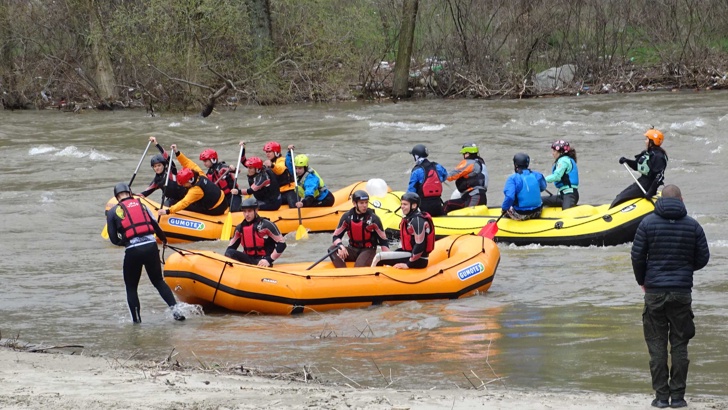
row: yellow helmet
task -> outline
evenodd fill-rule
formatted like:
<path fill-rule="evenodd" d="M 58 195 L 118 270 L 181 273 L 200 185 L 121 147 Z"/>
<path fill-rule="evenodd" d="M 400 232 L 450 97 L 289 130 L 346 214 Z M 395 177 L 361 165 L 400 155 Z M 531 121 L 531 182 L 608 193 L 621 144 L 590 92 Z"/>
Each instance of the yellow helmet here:
<path fill-rule="evenodd" d="M 664 137 L 663 133 L 658 130 L 651 128 L 643 135 L 646 137 L 651 140 L 654 144 L 654 145 L 659 146 L 663 143 L 664 139 Z"/>
<path fill-rule="evenodd" d="M 299 154 L 295 156 L 294 161 L 294 166 L 297 167 L 308 167 L 309 162 L 309 158 L 304 154 Z"/>

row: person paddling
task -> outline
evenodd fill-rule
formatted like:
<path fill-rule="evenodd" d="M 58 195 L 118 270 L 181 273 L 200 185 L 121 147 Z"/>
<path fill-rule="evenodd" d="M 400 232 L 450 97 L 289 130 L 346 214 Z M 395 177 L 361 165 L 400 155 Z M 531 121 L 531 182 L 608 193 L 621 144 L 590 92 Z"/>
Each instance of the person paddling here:
<path fill-rule="evenodd" d="M 645 197 L 650 198 L 654 196 L 657 192 L 658 187 L 664 183 L 664 175 L 668 161 L 668 157 L 666 151 L 661 147 L 664 141 L 664 137 L 663 133 L 651 127 L 644 135 L 646 138 L 645 143 L 646 149 L 640 153 L 636 155 L 634 161 L 623 157 L 619 159 L 619 164 L 626 164 L 630 168 L 638 171 L 641 175 L 636 182 L 630 185 L 617 195 L 613 201 L 610 207 L 613 207 L 628 200 Z"/>

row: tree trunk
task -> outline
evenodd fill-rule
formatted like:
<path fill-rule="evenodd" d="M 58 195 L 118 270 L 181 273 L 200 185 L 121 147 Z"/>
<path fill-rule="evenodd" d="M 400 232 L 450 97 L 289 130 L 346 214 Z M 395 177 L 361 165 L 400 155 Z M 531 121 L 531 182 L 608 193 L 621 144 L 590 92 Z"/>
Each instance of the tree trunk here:
<path fill-rule="evenodd" d="M 117 97 L 116 84 L 103 26 L 96 2 L 95 0 L 88 0 L 87 4 L 88 9 L 90 36 L 90 40 L 92 48 L 92 61 L 94 77 L 96 84 L 96 89 L 99 98 L 108 102 L 115 100 Z"/>
<path fill-rule="evenodd" d="M 410 95 L 408 88 L 410 64 L 413 46 L 414 35 L 418 6 L 418 0 L 404 0 L 401 27 L 399 35 L 399 42 L 394 74 L 392 96 L 396 98 L 404 98 Z"/>
<path fill-rule="evenodd" d="M 259 53 L 272 49 L 272 26 L 270 6 L 270 0 L 245 0 L 250 20 L 250 34 L 254 44 L 255 50 Z"/>

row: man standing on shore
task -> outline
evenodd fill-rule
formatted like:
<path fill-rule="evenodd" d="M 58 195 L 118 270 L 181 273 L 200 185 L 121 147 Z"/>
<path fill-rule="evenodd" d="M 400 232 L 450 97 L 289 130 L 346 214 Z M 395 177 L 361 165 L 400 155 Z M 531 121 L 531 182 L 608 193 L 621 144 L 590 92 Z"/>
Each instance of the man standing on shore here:
<path fill-rule="evenodd" d="M 650 370 L 656 397 L 650 405 L 660 408 L 670 407 L 675 408 L 686 407 L 685 394 L 689 362 L 687 349 L 689 341 L 696 334 L 693 319 L 691 291 L 693 284 L 693 272 L 707 266 L 710 256 L 707 240 L 700 224 L 688 215 L 679 188 L 674 185 L 668 185 L 663 189 L 661 198 L 655 202 L 655 212 L 643 219 L 637 230 L 631 252 L 631 257 L 635 278 L 644 291 L 643 330 L 650 357 Z M 668 341 L 671 347 L 670 351 L 672 366 L 668 368 Z"/>

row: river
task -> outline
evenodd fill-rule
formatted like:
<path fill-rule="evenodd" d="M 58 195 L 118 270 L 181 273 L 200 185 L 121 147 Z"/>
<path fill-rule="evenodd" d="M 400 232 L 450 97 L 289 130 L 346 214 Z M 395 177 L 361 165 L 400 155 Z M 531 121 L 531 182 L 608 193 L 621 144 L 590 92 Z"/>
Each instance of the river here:
<path fill-rule="evenodd" d="M 174 142 L 194 160 L 203 148 L 215 148 L 228 163 L 237 155 L 239 140 L 247 140 L 249 156 L 270 139 L 297 146 L 333 190 L 367 178 L 384 178 L 395 191 L 405 189 L 413 158 L 407 153 L 415 143 L 426 143 L 434 160 L 451 169 L 462 157 L 457 153 L 464 142 L 476 141 L 490 173 L 489 205 L 500 204 L 504 180 L 512 171 L 512 156 L 519 151 L 530 153 L 533 170 L 549 171 L 552 161 L 550 143 L 565 138 L 577 150 L 581 177 L 581 203 L 607 203 L 632 180 L 617 160 L 621 156 L 631 157 L 644 148 L 643 132 L 652 125 L 664 132 L 669 159 L 667 182 L 681 186 L 689 213 L 705 227 L 712 255 L 710 265 L 696 274 L 693 296 L 697 335 L 690 345 L 689 394 L 726 395 L 725 365 L 728 360 L 728 297 L 728 214 L 721 182 L 728 180 L 724 135 L 728 125 L 728 93 L 680 92 L 495 101 L 450 100 L 271 107 L 244 107 L 203 118 L 170 113 L 151 117 L 140 111 L 66 113 L 0 111 L 0 205 L 0 330 L 2 338 L 49 345 L 84 345 L 84 353 L 123 359 L 133 357 L 162 361 L 175 349 L 176 359 L 188 364 L 238 364 L 265 369 L 309 370 L 321 380 L 375 387 L 420 388 L 480 385 L 480 379 L 494 389 L 590 390 L 604 392 L 651 393 L 647 353 L 641 330 L 642 293 L 633 278 L 628 245 L 583 248 L 500 245 L 502 261 L 489 293 L 460 300 L 416 303 L 288 317 L 244 315 L 221 311 L 195 315 L 190 305 L 186 322 L 174 322 L 145 275 L 140 285 L 143 325 L 130 324 L 121 272 L 123 250 L 101 239 L 105 204 L 116 182 L 129 181 L 151 134 L 167 147 Z M 309 240 L 297 241 L 289 234 L 285 261 L 312 261 L 325 254 L 330 234 L 311 234 Z M 149 162 L 153 146 L 143 163 L 132 187 L 141 190 L 153 177 Z M 182 246 L 223 252 L 226 244 L 210 242 Z"/>

